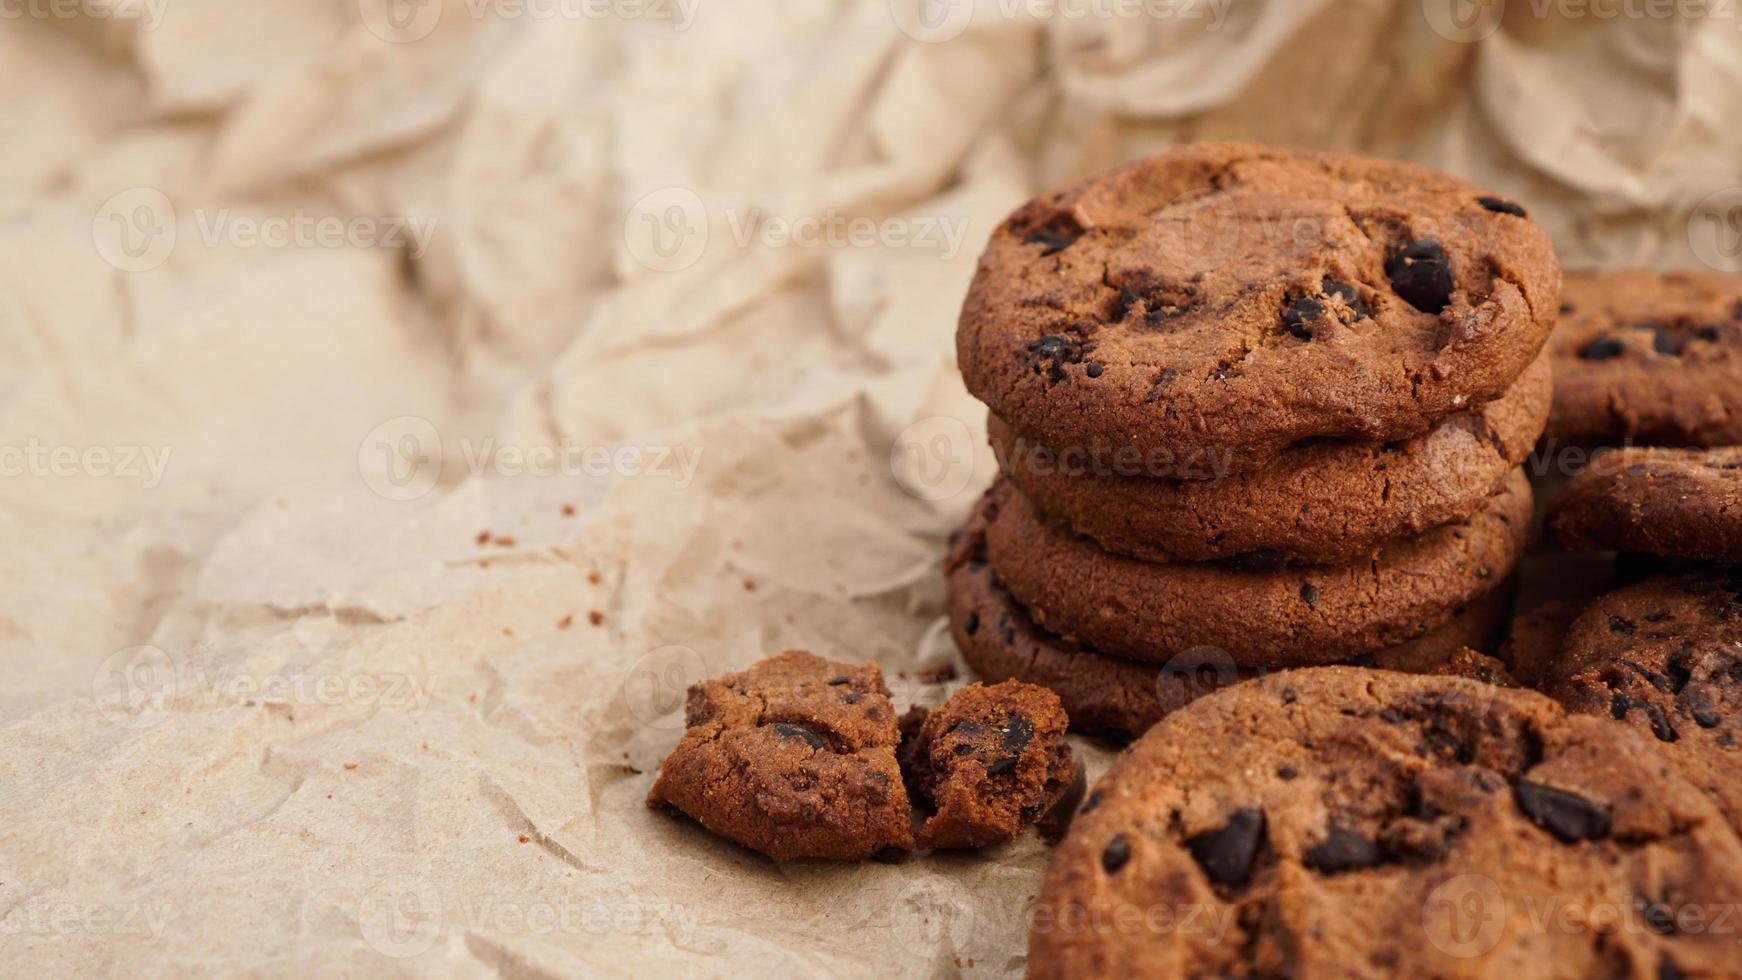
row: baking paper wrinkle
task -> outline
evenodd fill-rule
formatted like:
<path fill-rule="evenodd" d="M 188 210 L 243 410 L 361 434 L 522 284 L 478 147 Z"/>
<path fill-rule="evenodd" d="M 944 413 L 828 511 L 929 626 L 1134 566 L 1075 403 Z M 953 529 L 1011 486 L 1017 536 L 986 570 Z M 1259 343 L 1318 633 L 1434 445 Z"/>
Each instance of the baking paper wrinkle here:
<path fill-rule="evenodd" d="M 1181 20 L 1134 25 L 980 12 L 960 37 L 927 45 L 904 36 L 881 2 L 705 5 L 685 32 L 653 19 L 505 16 L 501 6 L 449 0 L 428 39 L 399 44 L 374 35 L 354 3 L 237 5 L 170 2 L 160 25 L 19 19 L 0 24 L 0 66 L 36 84 L 0 104 L 9 150 L 0 163 L 0 444 L 139 445 L 171 450 L 161 485 L 91 475 L 0 478 L 0 522 L 13 546 L 0 570 L 0 647 L 11 670 L 0 707 L 0 951 L 18 971 L 406 975 L 1018 975 L 1028 908 L 1050 851 L 1032 835 L 980 855 L 920 857 L 898 865 L 774 864 L 643 805 L 656 766 L 680 734 L 685 686 L 791 646 L 882 665 L 899 705 L 939 702 L 954 686 L 918 682 L 916 669 L 954 652 L 941 623 L 943 541 L 994 474 L 981 407 L 963 391 L 954 364 L 955 315 L 987 235 L 1025 197 L 1200 134 L 1368 151 L 1443 165 L 1526 203 L 1572 266 L 1600 260 L 1692 265 L 1684 209 L 1736 181 L 1742 40 L 1722 25 L 1512 24 L 1474 49 L 1435 38 L 1412 3 L 1236 2 L 1220 29 Z M 251 247 L 229 231 L 298 213 L 434 220 L 429 249 Z M 657 446 L 701 453 L 691 483 L 645 471 L 525 476 L 474 454 L 487 439 L 498 448 Z M 110 196 L 155 187 L 174 203 L 177 246 L 160 267 L 118 270 L 95 250 L 91 219 Z M 442 474 L 424 495 L 394 501 L 372 489 L 358 452 L 377 425 L 409 415 L 438 431 Z M 637 201 L 672 186 L 693 191 L 709 218 L 705 248 L 683 269 L 650 269 L 626 233 Z M 890 447 L 913 423 L 943 418 L 969 432 L 964 488 L 933 501 L 892 480 Z M 874 229 L 869 245 L 789 245 L 777 229 L 813 218 Z M 102 697 L 107 664 L 140 670 L 140 705 Z M 56 907 L 114 919 L 67 933 L 38 924 Z M 168 684 L 125 652 L 144 645 L 174 662 Z M 1114 750 L 1078 739 L 1093 776 Z"/>

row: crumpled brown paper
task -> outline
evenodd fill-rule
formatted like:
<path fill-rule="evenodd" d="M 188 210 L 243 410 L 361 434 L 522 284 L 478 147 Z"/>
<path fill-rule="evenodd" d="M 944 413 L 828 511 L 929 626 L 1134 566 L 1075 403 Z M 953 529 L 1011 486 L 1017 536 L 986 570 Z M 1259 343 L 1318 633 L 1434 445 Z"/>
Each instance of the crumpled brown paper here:
<path fill-rule="evenodd" d="M 43 1 L 0 20 L 0 62 L 8 71 L 0 273 L 0 519 L 7 534 L 0 616 L 9 681 L 0 692 L 0 960 L 19 973 L 551 975 L 1017 974 L 1046 848 L 1032 836 L 982 854 L 921 857 L 896 866 L 769 862 L 642 806 L 655 766 L 677 737 L 684 686 L 789 646 L 882 663 L 902 704 L 948 693 L 907 678 L 953 652 L 941 628 L 941 541 L 993 473 L 977 407 L 952 366 L 953 320 L 981 241 L 1027 195 L 1182 140 L 1234 137 L 1371 152 L 1438 163 L 1528 202 L 1572 263 L 1699 261 L 1717 246 L 1690 233 L 1737 182 L 1742 56 L 1734 24 L 1542 16 L 1514 9 L 1480 42 L 1447 40 L 1416 1 L 1157 3 L 1144 18 L 1067 14 L 1117 5 L 990 2 L 917 22 L 907 1 L 786 3 L 336 0 L 267 6 L 207 0 Z M 1084 740 L 1094 775 L 1112 751 Z"/>

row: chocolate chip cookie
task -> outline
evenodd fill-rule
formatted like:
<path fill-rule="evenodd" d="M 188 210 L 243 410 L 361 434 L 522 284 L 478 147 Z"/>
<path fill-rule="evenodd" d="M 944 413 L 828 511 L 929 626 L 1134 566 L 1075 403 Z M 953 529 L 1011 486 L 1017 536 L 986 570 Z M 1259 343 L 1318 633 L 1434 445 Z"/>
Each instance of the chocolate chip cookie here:
<path fill-rule="evenodd" d="M 683 812 L 716 834 L 779 860 L 811 857 L 850 860 L 868 858 L 887 849 L 913 850 L 909 802 L 896 755 L 900 739 L 896 716 L 878 666 L 837 664 L 801 651 L 789 651 L 742 671 L 691 686 L 685 710 L 686 733 L 664 763 L 647 799 L 648 805 Z"/>
<path fill-rule="evenodd" d="M 1282 667 L 1334 663 L 1410 641 L 1450 618 L 1454 610 L 1505 581 L 1524 549 L 1531 509 L 1531 492 L 1522 472 L 1515 472 L 1504 489 L 1473 519 L 1387 546 L 1376 559 L 1343 565 L 1287 567 L 1279 555 L 1246 555 L 1220 563 L 1148 563 L 1111 555 L 1089 541 L 1043 521 L 1028 502 L 1006 482 L 997 482 L 980 505 L 986 520 L 987 557 L 997 576 L 1042 628 L 1110 654 L 1157 663 L 1198 647 L 1216 647 L 1242 667 Z"/>
<path fill-rule="evenodd" d="M 1373 555 L 1384 543 L 1472 517 L 1501 488 L 1509 475 L 1526 461 L 1543 430 L 1552 396 L 1552 376 L 1547 357 L 1541 357 L 1503 397 L 1441 423 L 1424 436 L 1389 444 L 1325 441 L 1284 451 L 1262 468 L 1213 480 L 1150 479 L 1144 461 L 1107 444 L 1059 450 L 1037 444 L 993 416 L 987 427 L 1003 473 L 1043 514 L 1059 519 L 1111 552 L 1152 561 L 1205 561 L 1252 552 L 1276 552 L 1303 563 L 1339 563 Z"/>
<path fill-rule="evenodd" d="M 1253 976 L 1326 977 L 1647 977 L 1734 976 L 1737 960 L 1735 929 L 1710 927 L 1742 901 L 1742 842 L 1705 795 L 1669 767 L 1655 741 L 1606 719 L 1569 714 L 1545 696 L 1458 679 L 1332 667 L 1279 673 L 1211 695 L 1165 718 L 1125 752 L 1086 797 L 1035 901 L 1029 944 L 1028 975 L 1038 978 Z"/>
<path fill-rule="evenodd" d="M 1596 600 L 1570 627 L 1558 656 L 1546 666 L 1539 687 L 1574 711 L 1622 719 L 1658 743 L 1686 778 L 1713 794 L 1733 825 L 1742 828 L 1742 649 L 1742 572 L 1653 578 Z"/>
<path fill-rule="evenodd" d="M 1183 655 L 1161 665 L 1111 657 L 1039 629 L 999 582 L 983 557 L 983 529 L 975 518 L 954 541 L 946 569 L 950 630 L 967 663 L 979 675 L 990 680 L 1019 679 L 1056 691 L 1075 731 L 1118 737 L 1140 735 L 1161 718 L 1204 694 L 1263 674 L 1261 670 L 1235 667 L 1230 660 L 1208 651 Z M 1361 658 L 1360 665 L 1412 673 L 1451 674 L 1508 686 L 1514 683 L 1502 663 L 1480 652 L 1492 649 L 1510 606 L 1510 589 L 1503 585 L 1457 611 L 1449 622 L 1404 645 Z"/>
<path fill-rule="evenodd" d="M 1569 481 L 1549 507 L 1548 526 L 1555 539 L 1567 548 L 1613 550 L 1714 562 L 1742 563 L 1742 446 L 1705 450 L 1630 448 L 1605 452 Z"/>
<path fill-rule="evenodd" d="M 1657 272 L 1632 269 L 1567 274 L 1561 317 L 1550 344 L 1558 383 L 1547 436 L 1563 445 L 1640 445 L 1699 447 L 1742 444 L 1742 276 L 1700 271 Z"/>
<path fill-rule="evenodd" d="M 974 683 L 954 694 L 936 710 L 915 707 L 903 719 L 902 763 L 917 797 L 936 807 L 916 835 L 919 849 L 958 849 L 977 848 L 1013 840 L 1025 826 L 1038 822 L 1063 802 L 1072 791 L 1082 792 L 1082 768 L 1064 737 L 1069 721 L 1056 694 L 1042 687 L 1006 680 L 991 686 Z"/>
<path fill-rule="evenodd" d="M 1537 357 L 1556 319 L 1561 273 L 1546 234 L 1517 206 L 1456 178 L 1410 164 L 1236 144 L 1198 144 L 1157 155 L 1024 205 L 999 226 L 983 254 L 958 324 L 957 359 L 970 391 L 1013 428 L 1048 446 L 1069 447 L 1097 437 L 1142 451 L 1178 454 L 1178 478 L 1254 469 L 1303 439 L 1338 438 L 1383 442 L 1418 436 L 1446 418 L 1501 396 Z"/>

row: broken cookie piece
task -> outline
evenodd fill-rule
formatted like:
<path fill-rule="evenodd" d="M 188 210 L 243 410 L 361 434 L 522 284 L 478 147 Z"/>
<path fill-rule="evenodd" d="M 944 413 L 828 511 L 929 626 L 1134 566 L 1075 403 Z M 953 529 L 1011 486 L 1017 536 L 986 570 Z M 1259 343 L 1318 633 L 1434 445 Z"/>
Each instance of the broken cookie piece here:
<path fill-rule="evenodd" d="M 1013 840 L 1026 825 L 1040 822 L 1057 808 L 1074 808 L 1071 793 L 1081 794 L 1082 768 L 1063 736 L 1069 721 L 1056 694 L 1046 688 L 1011 680 L 988 687 L 977 683 L 964 688 L 932 712 L 918 707 L 903 718 L 902 760 L 912 788 L 937 808 L 920 829 L 916 843 L 921 850 L 975 848 Z"/>
<path fill-rule="evenodd" d="M 683 812 L 712 832 L 779 860 L 811 857 L 850 860 L 865 859 L 889 849 L 913 850 L 909 802 L 896 757 L 900 737 L 891 698 L 876 663 L 853 666 L 828 661 L 804 651 L 788 651 L 741 671 L 691 686 L 685 710 L 686 733 L 662 765 L 647 804 Z"/>

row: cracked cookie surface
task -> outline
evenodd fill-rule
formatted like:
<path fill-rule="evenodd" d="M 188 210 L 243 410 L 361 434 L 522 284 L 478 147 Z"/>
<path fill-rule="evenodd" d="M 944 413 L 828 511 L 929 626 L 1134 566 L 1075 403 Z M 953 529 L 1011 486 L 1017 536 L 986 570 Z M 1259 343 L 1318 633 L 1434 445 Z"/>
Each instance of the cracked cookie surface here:
<path fill-rule="evenodd" d="M 1560 320 L 1549 343 L 1558 383 L 1547 435 L 1557 443 L 1579 445 L 1635 444 L 1686 447 L 1742 445 L 1742 275 L 1687 270 L 1668 272 L 1626 269 L 1606 272 L 1570 272 L 1566 277 Z"/>
<path fill-rule="evenodd" d="M 887 849 L 913 850 L 909 802 L 896 755 L 900 740 L 897 718 L 877 664 L 838 664 L 802 651 L 789 651 L 760 662 L 748 670 L 705 681 L 689 688 L 683 737 L 665 761 L 647 799 L 648 805 L 681 811 L 712 832 L 779 860 L 809 857 L 851 860 L 868 858 Z"/>
<path fill-rule="evenodd" d="M 1742 830 L 1742 670 L 1742 570 L 1651 578 L 1600 598 L 1570 625 L 1557 656 L 1545 665 L 1538 687 L 1575 711 L 1621 719 L 1657 743 L 1684 776 L 1714 796 L 1735 828 Z"/>
<path fill-rule="evenodd" d="M 1470 518 L 1500 490 L 1511 472 L 1526 462 L 1545 425 L 1552 394 L 1552 371 L 1544 356 L 1504 395 L 1474 411 L 1450 418 L 1418 438 L 1388 444 L 1325 442 L 1285 451 L 1264 467 L 1220 479 L 1178 480 L 1150 477 L 1143 461 L 1110 446 L 1080 447 L 1064 452 L 1033 442 L 994 416 L 987 421 L 990 440 L 1005 476 L 1043 513 L 1063 521 L 1112 552 L 1151 561 L 1205 561 L 1270 550 L 1302 563 L 1338 563 L 1373 555 L 1386 543 Z"/>
<path fill-rule="evenodd" d="M 1175 477 L 1192 478 L 1250 469 L 1303 440 L 1330 437 L 1386 442 L 1422 434 L 1443 419 L 1500 396 L 1534 361 L 1556 319 L 1561 274 L 1547 235 L 1518 208 L 1459 179 L 1409 164 L 1235 144 L 1197 144 L 1143 160 L 1023 206 L 998 227 L 981 259 L 957 328 L 958 361 L 970 391 L 1009 424 L 1045 445 L 1070 446 L 1094 437 L 1141 450 L 1179 454 Z"/>
<path fill-rule="evenodd" d="M 1522 471 L 1514 471 L 1505 488 L 1468 522 L 1443 527 L 1385 548 L 1376 558 L 1339 565 L 1285 566 L 1278 556 L 1250 555 L 1220 563 L 1149 563 L 1109 554 L 1090 541 L 1044 521 L 1008 482 L 997 482 L 980 504 L 986 530 L 987 558 L 998 578 L 1042 628 L 1116 656 L 1159 663 L 1194 648 L 1213 647 L 1239 666 L 1270 668 L 1335 663 L 1408 642 L 1449 620 L 1455 610 L 1506 581 L 1526 546 L 1532 494 Z"/>
<path fill-rule="evenodd" d="M 1734 975 L 1734 932 L 1686 925 L 1742 901 L 1742 844 L 1706 796 L 1677 774 L 1648 739 L 1607 719 L 1569 714 L 1545 696 L 1462 680 L 1332 667 L 1280 673 L 1211 695 L 1164 719 L 1122 755 L 1087 796 L 1053 861 L 1034 908 L 1027 966 L 1032 977 L 1290 976 L 1295 977 L 1496 976 L 1516 978 L 1579 976 L 1681 977 Z"/>
<path fill-rule="evenodd" d="M 1563 547 L 1620 551 L 1722 563 L 1742 563 L 1742 446 L 1703 450 L 1628 448 L 1603 453 L 1567 483 L 1550 505 L 1547 527 Z"/>

